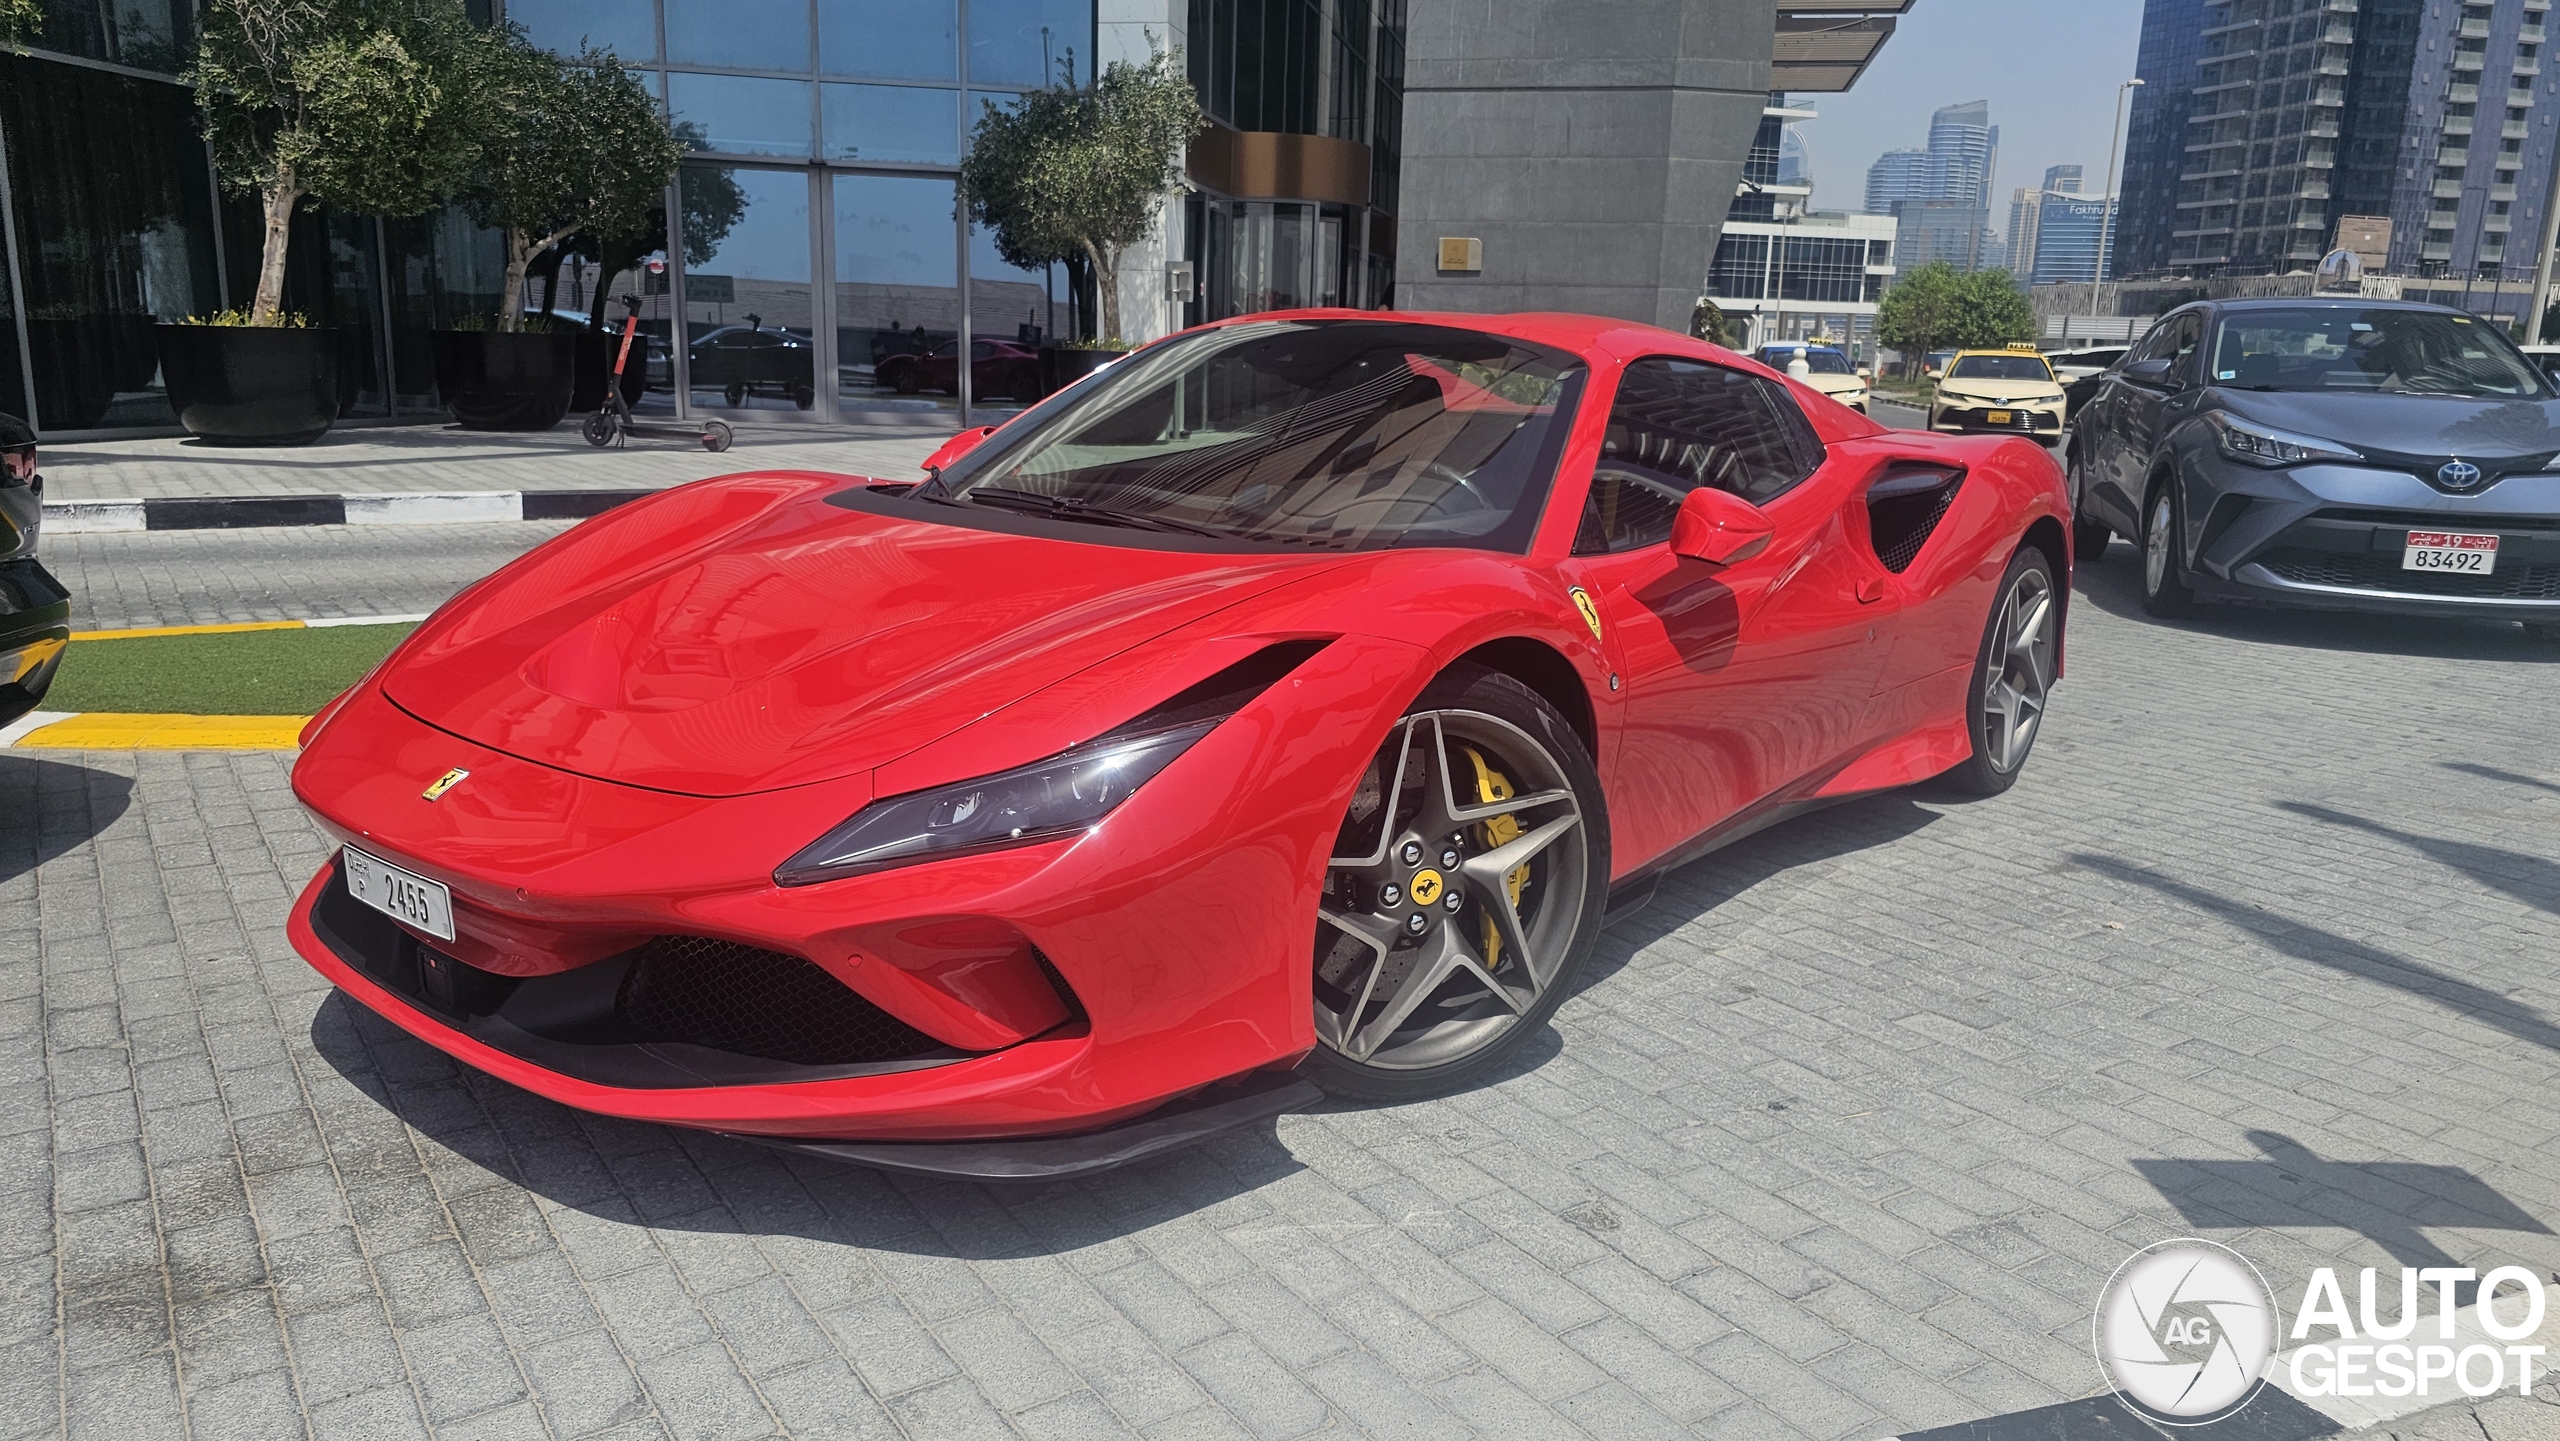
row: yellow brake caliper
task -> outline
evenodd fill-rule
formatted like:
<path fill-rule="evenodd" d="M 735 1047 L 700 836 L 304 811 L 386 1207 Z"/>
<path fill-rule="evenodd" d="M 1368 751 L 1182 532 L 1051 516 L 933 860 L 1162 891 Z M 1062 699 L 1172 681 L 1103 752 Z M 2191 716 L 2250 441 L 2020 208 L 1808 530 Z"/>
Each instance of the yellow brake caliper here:
<path fill-rule="evenodd" d="M 1472 747 L 1460 746 L 1474 768 L 1478 802 L 1489 803 L 1511 800 L 1517 792 L 1507 777 L 1490 766 L 1482 755 Z M 1518 838 L 1522 830 L 1515 816 L 1506 812 L 1477 824 L 1477 839 L 1489 851 Z M 1498 969 L 1501 963 L 1501 935 L 1494 918 L 1489 914 L 1481 918 L 1485 957 L 1489 969 Z M 1505 874 L 1507 892 L 1515 913 L 1531 869 L 1526 861 Z"/>

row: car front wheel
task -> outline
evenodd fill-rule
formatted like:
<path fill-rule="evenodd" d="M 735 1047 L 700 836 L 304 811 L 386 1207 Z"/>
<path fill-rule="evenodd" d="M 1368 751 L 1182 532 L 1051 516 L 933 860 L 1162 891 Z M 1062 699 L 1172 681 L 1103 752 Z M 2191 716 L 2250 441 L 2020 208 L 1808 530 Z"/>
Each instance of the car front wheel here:
<path fill-rule="evenodd" d="M 2111 530 L 2105 522 L 2091 518 L 2088 513 L 2088 469 L 2079 444 L 2075 443 L 2070 450 L 2068 461 L 2069 490 L 2073 509 L 2072 545 L 2075 564 L 2095 562 L 2103 558 L 2112 535 Z"/>
<path fill-rule="evenodd" d="M 1434 682 L 1398 722 L 1357 783 L 1328 864 L 1312 955 L 1314 1027 L 1319 1044 L 1301 1069 L 1331 1092 L 1382 1099 L 1413 1099 L 1462 1086 L 1498 1066 L 1543 1026 L 1570 990 L 1596 941 L 1605 909 L 1609 870 L 1605 803 L 1595 769 L 1579 737 L 1547 701 L 1505 674 L 1464 666 Z"/>
<path fill-rule="evenodd" d="M 2194 597 L 2185 576 L 2179 542 L 2181 531 L 2174 478 L 2165 478 L 2156 485 L 2147 500 L 2144 514 L 2142 600 L 2144 611 L 2156 617 L 2171 618 L 2188 614 Z"/>

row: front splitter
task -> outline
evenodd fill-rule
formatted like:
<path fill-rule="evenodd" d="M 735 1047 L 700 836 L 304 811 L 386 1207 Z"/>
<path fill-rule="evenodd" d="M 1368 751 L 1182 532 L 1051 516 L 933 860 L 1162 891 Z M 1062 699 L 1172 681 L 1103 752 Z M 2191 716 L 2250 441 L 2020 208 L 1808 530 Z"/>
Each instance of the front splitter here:
<path fill-rule="evenodd" d="M 1323 1092 L 1312 1083 L 1285 1072 L 1255 1072 L 1234 1083 L 1211 1086 L 1140 1117 L 1102 1130 L 1067 1136 L 939 1142 L 814 1141 L 724 1132 L 735 1139 L 799 1154 L 911 1175 L 1003 1183 L 1034 1183 L 1099 1174 L 1180 1149 L 1256 1122 L 1310 1106 L 1323 1099 Z"/>

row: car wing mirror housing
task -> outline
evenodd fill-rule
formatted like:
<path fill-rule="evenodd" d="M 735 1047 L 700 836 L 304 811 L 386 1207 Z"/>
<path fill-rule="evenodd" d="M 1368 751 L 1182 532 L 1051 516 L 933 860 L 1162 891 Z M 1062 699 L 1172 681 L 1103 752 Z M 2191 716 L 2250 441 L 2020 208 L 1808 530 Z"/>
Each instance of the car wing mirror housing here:
<path fill-rule="evenodd" d="M 2126 366 L 2123 372 L 2126 379 L 2135 383 L 2155 387 L 2168 385 L 2175 362 L 2164 357 L 2134 362 Z"/>
<path fill-rule="evenodd" d="M 988 426 L 963 431 L 947 442 L 923 462 L 922 469 L 931 474 L 937 474 L 975 449 L 995 432 L 996 427 Z"/>
<path fill-rule="evenodd" d="M 1753 558 L 1766 549 L 1775 535 L 1775 524 L 1763 510 L 1726 491 L 1705 486 L 1688 492 L 1674 518 L 1671 543 L 1675 554 L 1721 566 Z"/>

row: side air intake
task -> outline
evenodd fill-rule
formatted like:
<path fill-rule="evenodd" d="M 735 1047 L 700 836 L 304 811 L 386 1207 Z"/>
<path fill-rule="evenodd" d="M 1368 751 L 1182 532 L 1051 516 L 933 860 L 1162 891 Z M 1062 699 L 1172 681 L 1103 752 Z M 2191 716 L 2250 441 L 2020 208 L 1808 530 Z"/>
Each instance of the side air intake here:
<path fill-rule="evenodd" d="M 1899 575 L 1912 564 L 1946 513 L 1961 486 L 1965 472 L 1930 466 L 1899 465 L 1892 468 L 1867 491 L 1872 545 L 1880 562 L 1890 571 Z"/>

